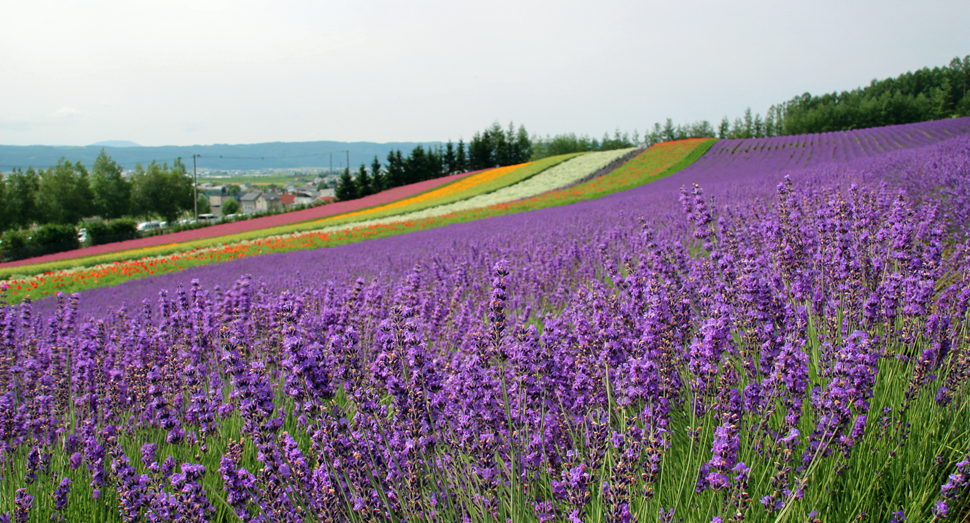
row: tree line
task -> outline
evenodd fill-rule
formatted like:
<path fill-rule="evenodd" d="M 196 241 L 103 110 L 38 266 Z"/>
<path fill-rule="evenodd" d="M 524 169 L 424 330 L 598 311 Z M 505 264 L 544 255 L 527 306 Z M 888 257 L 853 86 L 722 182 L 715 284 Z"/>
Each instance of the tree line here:
<path fill-rule="evenodd" d="M 376 155 L 369 168 L 363 163 L 353 175 L 348 167 L 339 178 L 335 191 L 336 200 L 343 201 L 359 198 L 385 190 L 454 174 L 528 162 L 533 155 L 531 138 L 523 125 L 516 129 L 511 122 L 506 130 L 496 122 L 484 130 L 475 134 L 467 147 L 461 138 L 456 146 L 450 139 L 443 147 L 428 148 L 418 145 L 405 157 L 399 149 L 389 153 L 383 165 Z"/>
<path fill-rule="evenodd" d="M 835 92 L 818 96 L 805 93 L 779 105 L 777 110 L 781 113 L 782 134 L 798 134 L 836 131 L 902 124 L 964 116 L 970 116 L 970 54 L 961 59 L 955 56 L 947 66 L 921 69 L 903 74 L 898 77 L 872 81 L 869 86 L 839 93 Z"/>
<path fill-rule="evenodd" d="M 87 217 L 98 216 L 107 220 L 125 217 L 147 217 L 156 216 L 171 222 L 184 212 L 194 209 L 193 184 L 182 161 L 178 158 L 170 165 L 153 161 L 146 167 L 137 164 L 131 177 L 124 176 L 122 167 L 102 150 L 89 171 L 80 161 L 72 163 L 63 157 L 57 164 L 45 170 L 27 169 L 15 169 L 0 179 L 0 201 L 4 202 L 0 210 L 0 232 L 45 224 L 76 225 Z"/>
<path fill-rule="evenodd" d="M 664 125 L 657 123 L 644 138 L 644 144 L 648 146 L 659 142 L 698 137 L 739 138 L 753 138 L 840 131 L 912 123 L 958 117 L 970 116 L 970 54 L 963 58 L 955 57 L 947 66 L 921 69 L 883 80 L 874 79 L 867 87 L 816 96 L 805 93 L 788 101 L 770 106 L 764 117 L 747 109 L 743 116 L 730 121 L 725 115 L 716 130 L 706 121 L 675 126 L 670 118 Z"/>

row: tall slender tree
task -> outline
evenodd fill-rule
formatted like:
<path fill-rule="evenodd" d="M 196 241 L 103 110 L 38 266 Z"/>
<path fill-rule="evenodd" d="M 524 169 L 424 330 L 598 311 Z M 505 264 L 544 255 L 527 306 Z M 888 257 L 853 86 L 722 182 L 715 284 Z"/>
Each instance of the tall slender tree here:
<path fill-rule="evenodd" d="M 405 178 L 404 161 L 400 150 L 389 151 L 387 158 L 386 177 L 388 184 L 388 188 L 398 187 L 406 184 Z"/>
<path fill-rule="evenodd" d="M 487 131 L 483 133 L 476 133 L 473 137 L 469 145 L 469 165 L 472 170 L 479 170 L 494 167 L 496 164 L 494 158 L 494 147 L 491 141 L 491 134 Z"/>
<path fill-rule="evenodd" d="M 527 162 L 531 159 L 533 153 L 532 148 L 532 141 L 524 125 L 520 125 L 515 135 L 514 146 L 515 156 L 511 162 L 515 164 Z"/>
<path fill-rule="evenodd" d="M 335 192 L 336 199 L 339 201 L 346 201 L 354 199 L 357 197 L 357 188 L 355 182 L 351 176 L 349 168 L 346 168 L 340 176 L 338 182 Z"/>
<path fill-rule="evenodd" d="M 404 171 L 405 185 L 409 185 L 426 179 L 428 158 L 422 145 L 417 145 L 411 152 L 411 153 L 404 163 Z"/>
<path fill-rule="evenodd" d="M 357 197 L 360 198 L 373 194 L 374 190 L 373 191 L 372 178 L 368 173 L 365 164 L 362 163 L 359 168 L 355 182 L 356 181 Z"/>
<path fill-rule="evenodd" d="M 381 164 L 377 155 L 376 154 L 371 164 L 371 171 L 373 190 L 376 193 L 388 189 L 386 177 L 381 167 Z"/>
<path fill-rule="evenodd" d="M 443 161 L 444 169 L 445 173 L 450 175 L 457 172 L 456 163 L 457 164 L 454 146 L 451 140 L 449 139 L 446 145 Z"/>
<path fill-rule="evenodd" d="M 661 134 L 663 141 L 672 141 L 676 139 L 676 135 L 674 126 L 671 118 L 667 118 L 662 130 Z"/>
<path fill-rule="evenodd" d="M 730 123 L 728 117 L 724 116 L 718 127 L 718 139 L 727 139 L 730 131 Z"/>
<path fill-rule="evenodd" d="M 456 172 L 467 172 L 469 168 L 465 145 L 462 138 L 458 143 L 456 154 Z"/>

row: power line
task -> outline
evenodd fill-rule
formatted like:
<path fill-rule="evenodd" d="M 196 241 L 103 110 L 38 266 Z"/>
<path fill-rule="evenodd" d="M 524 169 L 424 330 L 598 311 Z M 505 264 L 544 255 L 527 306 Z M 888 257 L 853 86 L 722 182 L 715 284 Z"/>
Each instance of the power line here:
<path fill-rule="evenodd" d="M 215 155 L 198 155 L 199 158 L 233 160 L 283 160 L 288 159 L 311 158 L 318 157 L 322 158 L 335 153 L 343 152 L 347 153 L 349 165 L 349 153 L 352 150 L 336 150 L 323 152 L 297 155 L 267 156 L 237 156 Z M 0 164 L 0 168 L 22 168 L 22 165 L 12 165 Z M 153 158 L 150 160 L 135 160 L 134 163 L 150 163 L 158 158 Z M 133 160 L 123 160 L 127 163 L 131 163 Z"/>

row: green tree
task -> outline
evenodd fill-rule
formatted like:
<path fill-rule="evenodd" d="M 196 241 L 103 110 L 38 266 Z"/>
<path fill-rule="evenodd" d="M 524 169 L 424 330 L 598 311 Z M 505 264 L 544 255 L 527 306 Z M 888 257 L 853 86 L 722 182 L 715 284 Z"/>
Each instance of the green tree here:
<path fill-rule="evenodd" d="M 454 146 L 450 139 L 449 139 L 446 145 L 443 161 L 443 165 L 445 174 L 454 174 L 456 171 L 456 158 Z"/>
<path fill-rule="evenodd" d="M 134 209 L 138 209 L 139 214 L 146 217 L 154 214 L 169 222 L 173 222 L 182 212 L 194 210 L 194 192 L 191 178 L 187 177 L 185 166 L 178 158 L 171 169 L 167 164 L 159 165 L 154 159 L 145 170 L 136 165 L 136 172 L 132 180 L 132 201 Z"/>
<path fill-rule="evenodd" d="M 356 181 L 357 197 L 359 198 L 367 196 L 374 193 L 372 179 L 368 173 L 365 165 L 362 162 L 357 174 Z"/>
<path fill-rule="evenodd" d="M 371 171 L 373 191 L 375 193 L 388 189 L 386 177 L 381 168 L 381 164 L 377 155 L 375 155 L 371 165 Z"/>
<path fill-rule="evenodd" d="M 128 215 L 131 207 L 131 183 L 124 178 L 122 167 L 107 155 L 103 148 L 93 164 L 91 174 L 91 184 L 94 197 L 94 205 L 93 212 L 106 219 L 113 219 Z"/>
<path fill-rule="evenodd" d="M 10 227 L 11 220 L 8 205 L 4 204 L 0 206 L 0 234 Z M 0 202 L 6 202 L 7 200 L 6 181 L 0 174 Z"/>
<path fill-rule="evenodd" d="M 497 121 L 492 124 L 492 126 L 486 132 L 490 134 L 490 141 L 492 148 L 492 153 L 491 157 L 494 165 L 501 166 L 510 165 L 510 153 L 509 140 L 511 132 L 505 133 Z M 511 130 L 511 122 L 510 124 L 510 132 Z"/>
<path fill-rule="evenodd" d="M 433 179 L 441 177 L 445 174 L 444 163 L 444 153 L 440 145 L 434 149 L 429 151 L 427 162 L 426 164 L 427 168 L 427 179 Z"/>
<path fill-rule="evenodd" d="M 471 170 L 479 170 L 494 167 L 496 164 L 494 158 L 494 147 L 491 141 L 491 134 L 487 131 L 483 133 L 476 133 L 473 137 L 469 145 L 469 166 Z"/>
<path fill-rule="evenodd" d="M 676 139 L 675 129 L 671 118 L 667 118 L 661 132 L 662 141 L 672 141 Z"/>
<path fill-rule="evenodd" d="M 398 187 L 406 184 L 405 177 L 405 168 L 403 156 L 400 150 L 389 152 L 387 157 L 386 178 L 388 184 L 388 188 Z"/>
<path fill-rule="evenodd" d="M 335 191 L 335 194 L 337 201 L 346 201 L 355 199 L 357 195 L 357 190 L 356 185 L 350 173 L 349 168 L 345 168 L 338 181 L 338 184 Z"/>
<path fill-rule="evenodd" d="M 462 138 L 461 140 L 460 138 L 457 148 L 455 164 L 456 172 L 467 172 L 469 168 L 465 145 Z"/>
<path fill-rule="evenodd" d="M 526 162 L 530 160 L 533 154 L 532 141 L 524 126 L 521 124 L 516 132 L 514 140 L 509 140 L 512 144 L 511 149 L 513 153 L 510 159 L 512 165 Z"/>
<path fill-rule="evenodd" d="M 424 180 L 428 179 L 428 169 L 429 159 L 422 145 L 417 145 L 411 152 L 411 153 L 404 163 L 404 185 L 409 185 Z"/>
<path fill-rule="evenodd" d="M 203 194 L 199 194 L 198 197 L 197 208 L 199 214 L 207 214 L 212 212 L 211 206 L 209 200 L 207 196 Z"/>
<path fill-rule="evenodd" d="M 40 220 L 37 205 L 37 195 L 39 188 L 39 177 L 35 169 L 31 167 L 25 172 L 21 169 L 14 169 L 12 173 L 6 177 L 7 192 L 6 197 L 2 200 L 8 217 L 8 224 L 10 228 L 26 228 L 36 221 Z"/>
<path fill-rule="evenodd" d="M 226 216 L 239 213 L 240 211 L 240 204 L 235 198 L 231 198 L 223 202 L 221 209 L 222 216 Z"/>
<path fill-rule="evenodd" d="M 73 225 L 79 222 L 83 218 L 92 214 L 93 208 L 93 194 L 91 189 L 88 170 L 79 162 L 73 164 L 65 158 L 61 158 L 57 165 L 46 170 L 40 176 L 37 201 L 41 220 L 46 223 Z"/>

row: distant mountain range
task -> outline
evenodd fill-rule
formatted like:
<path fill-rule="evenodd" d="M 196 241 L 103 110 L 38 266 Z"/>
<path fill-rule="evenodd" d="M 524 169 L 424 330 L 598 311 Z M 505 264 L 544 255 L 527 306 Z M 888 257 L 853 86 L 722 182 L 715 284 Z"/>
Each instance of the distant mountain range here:
<path fill-rule="evenodd" d="M 33 167 L 41 170 L 56 164 L 62 156 L 72 162 L 80 161 L 89 169 L 102 149 L 126 169 L 133 169 L 136 163 L 146 165 L 153 160 L 170 164 L 179 156 L 191 171 L 193 154 L 198 154 L 197 164 L 200 170 L 243 171 L 302 168 L 329 168 L 332 164 L 335 170 L 341 170 L 346 166 L 348 149 L 351 170 L 355 170 L 363 163 L 370 165 L 375 155 L 385 164 L 388 152 L 399 149 L 406 157 L 415 146 L 436 147 L 443 142 L 393 142 L 389 143 L 324 141 L 306 142 L 277 142 L 233 145 L 221 144 L 198 146 L 168 146 L 146 147 L 127 141 L 106 141 L 87 146 L 16 146 L 0 145 L 0 172 L 8 172 L 15 168 Z"/>
<path fill-rule="evenodd" d="M 125 140 L 108 140 L 106 141 L 97 142 L 90 145 L 96 147 L 141 147 L 141 145 L 134 142 L 129 141 Z"/>

